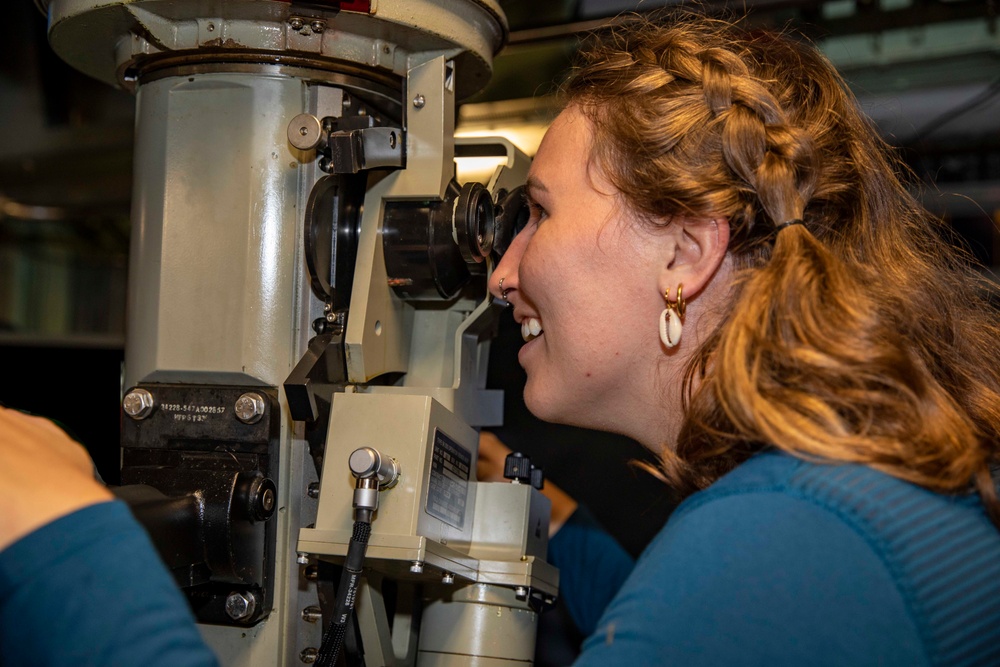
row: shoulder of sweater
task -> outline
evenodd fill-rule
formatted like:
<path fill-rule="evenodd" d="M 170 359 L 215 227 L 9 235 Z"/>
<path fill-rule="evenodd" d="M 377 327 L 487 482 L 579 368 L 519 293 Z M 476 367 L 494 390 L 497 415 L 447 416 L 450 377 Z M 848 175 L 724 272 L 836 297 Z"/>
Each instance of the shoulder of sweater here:
<path fill-rule="evenodd" d="M 724 513 L 727 525 L 736 528 L 780 523 L 796 534 L 822 540 L 830 520 L 843 525 L 865 542 L 889 573 L 914 618 L 936 664 L 961 664 L 970 655 L 977 656 L 970 664 L 996 664 L 1000 649 L 989 648 L 1000 643 L 1000 605 L 991 603 L 1000 597 L 1000 534 L 990 522 L 978 497 L 973 494 L 938 494 L 863 465 L 830 464 L 807 461 L 779 452 L 769 451 L 758 454 L 702 492 L 689 497 L 678 509 L 660 537 L 666 542 L 670 533 L 699 532 Z M 721 532 L 710 538 L 723 542 L 734 538 Z M 791 546 L 771 543 L 762 548 L 779 550 Z M 837 559 L 838 544 L 831 544 L 829 557 Z M 818 521 L 803 520 L 803 511 Z"/>

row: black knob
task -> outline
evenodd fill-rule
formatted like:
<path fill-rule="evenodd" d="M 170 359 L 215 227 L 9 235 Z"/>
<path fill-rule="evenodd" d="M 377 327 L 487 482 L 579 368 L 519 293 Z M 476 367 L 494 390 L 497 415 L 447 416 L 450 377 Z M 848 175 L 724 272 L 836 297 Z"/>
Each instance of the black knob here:
<path fill-rule="evenodd" d="M 531 479 L 531 463 L 528 457 L 518 452 L 515 452 L 508 455 L 505 460 L 504 473 L 504 478 L 521 483 L 530 483 Z"/>
<path fill-rule="evenodd" d="M 263 476 L 255 478 L 251 485 L 248 497 L 248 509 L 252 521 L 265 521 L 273 515 L 277 505 L 276 486 L 272 480 Z"/>
<path fill-rule="evenodd" d="M 530 480 L 531 486 L 540 491 L 541 491 L 544 485 L 544 474 L 542 469 L 533 466 L 531 467 Z"/>

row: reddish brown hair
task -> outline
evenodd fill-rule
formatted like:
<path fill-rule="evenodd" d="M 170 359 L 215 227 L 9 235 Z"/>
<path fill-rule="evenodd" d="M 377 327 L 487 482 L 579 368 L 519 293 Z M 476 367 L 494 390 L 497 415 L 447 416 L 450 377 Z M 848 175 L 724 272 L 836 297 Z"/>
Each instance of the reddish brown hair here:
<path fill-rule="evenodd" d="M 748 31 L 734 23 L 677 13 L 655 19 L 623 19 L 582 51 L 582 61 L 565 88 L 568 103 L 579 107 L 595 125 L 594 160 L 641 218 L 667 224 L 677 216 L 727 216 L 731 229 L 730 251 L 738 276 L 719 325 L 695 356 L 686 376 L 686 418 L 675 447 L 663 447 L 662 472 L 683 493 L 702 488 L 758 450 L 770 446 L 813 460 L 861 463 L 940 493 L 977 489 L 995 523 L 1000 525 L 1000 507 L 990 474 L 1000 436 L 1000 322 L 987 301 L 987 286 L 962 253 L 945 240 L 946 228 L 917 203 L 900 178 L 906 170 L 874 130 L 834 68 L 815 47 L 788 35 Z M 776 225 L 794 219 L 805 221 L 775 234 Z"/>

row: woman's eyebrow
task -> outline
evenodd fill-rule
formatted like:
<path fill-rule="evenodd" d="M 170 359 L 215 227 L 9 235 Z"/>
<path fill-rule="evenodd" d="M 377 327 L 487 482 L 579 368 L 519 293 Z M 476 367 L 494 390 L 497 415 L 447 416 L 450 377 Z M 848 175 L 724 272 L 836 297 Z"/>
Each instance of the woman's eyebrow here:
<path fill-rule="evenodd" d="M 534 192 L 543 192 L 548 193 L 549 191 L 545 185 L 534 176 L 529 175 L 525 183 L 525 187 L 526 193 L 529 199 L 534 199 Z"/>

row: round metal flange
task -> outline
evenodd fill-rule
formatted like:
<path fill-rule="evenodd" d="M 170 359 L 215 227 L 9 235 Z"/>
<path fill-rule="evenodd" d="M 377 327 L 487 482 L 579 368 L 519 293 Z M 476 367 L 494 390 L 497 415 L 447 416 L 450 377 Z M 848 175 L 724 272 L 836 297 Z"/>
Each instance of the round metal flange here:
<path fill-rule="evenodd" d="M 206 74 L 221 73 L 258 74 L 268 76 L 288 76 L 311 82 L 332 85 L 347 90 L 375 108 L 398 120 L 401 114 L 403 82 L 401 78 L 388 73 L 362 68 L 348 62 L 333 59 L 319 63 L 314 59 L 303 58 L 292 55 L 278 55 L 260 52 L 220 53 L 193 51 L 189 52 L 139 58 L 122 67 L 117 76 L 119 80 L 131 82 L 132 87 L 171 77 L 193 77 Z"/>
<path fill-rule="evenodd" d="M 470 264 L 482 263 L 492 250 L 496 223 L 492 198 L 487 188 L 477 181 L 464 184 L 456 201 L 454 216 L 454 227 L 460 250 L 465 261 Z"/>
<path fill-rule="evenodd" d="M 414 65 L 450 50 L 456 66 L 455 93 L 459 100 L 474 94 L 490 80 L 493 58 L 507 41 L 508 25 L 497 0 L 381 0 L 359 11 L 268 0 L 102 0 L 36 0 L 36 4 L 49 16 L 49 40 L 54 50 L 67 62 L 92 77 L 131 90 L 136 82 L 128 76 L 135 62 L 189 52 L 205 52 L 218 61 L 234 62 L 234 57 L 252 53 L 276 59 L 292 57 L 308 61 L 313 69 L 338 69 L 330 62 L 343 61 L 370 72 L 380 72 L 402 79 Z"/>

